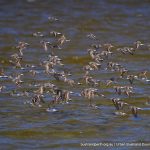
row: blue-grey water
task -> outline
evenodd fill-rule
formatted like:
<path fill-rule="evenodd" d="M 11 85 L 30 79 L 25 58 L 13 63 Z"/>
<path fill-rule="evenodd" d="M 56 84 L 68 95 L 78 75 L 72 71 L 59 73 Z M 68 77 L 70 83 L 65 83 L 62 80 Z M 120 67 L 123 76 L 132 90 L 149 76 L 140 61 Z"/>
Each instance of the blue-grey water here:
<path fill-rule="evenodd" d="M 81 143 L 120 142 L 137 143 L 141 142 L 146 143 L 150 142 L 150 118 L 149 120 L 150 110 L 149 98 L 150 90 L 149 82 L 150 76 L 150 17 L 150 1 L 146 0 L 81 0 L 26 0 L 14 0 L 10 1 L 0 0 L 0 68 L 3 68 L 6 76 L 1 75 L 0 80 L 0 86 L 3 87 L 0 93 L 0 149 L 40 149 L 70 149 L 106 149 L 106 147 L 99 146 L 97 147 L 81 147 Z M 112 50 L 113 55 L 106 59 L 102 65 L 101 69 L 94 71 L 90 73 L 93 78 L 101 81 L 100 85 L 96 87 L 107 98 L 97 97 L 91 101 L 98 107 L 90 107 L 87 99 L 80 95 L 80 91 L 91 86 L 84 83 L 81 85 L 71 86 L 61 81 L 56 81 L 52 75 L 47 76 L 44 72 L 44 67 L 41 67 L 40 63 L 48 59 L 48 55 L 52 52 L 59 57 L 64 65 L 57 67 L 57 71 L 67 70 L 73 74 L 69 78 L 74 79 L 76 83 L 81 82 L 84 74 L 83 68 L 91 59 L 87 51 L 91 45 L 96 43 L 101 44 L 110 43 L 114 46 Z M 118 95 L 113 88 L 113 84 L 107 87 L 104 83 L 112 77 L 119 77 L 119 73 L 105 69 L 109 60 L 120 64 L 124 67 L 128 69 L 130 73 L 135 75 L 142 71 L 147 70 L 147 79 L 143 79 L 135 80 L 133 84 L 133 93 L 130 98 L 126 95 Z M 44 92 L 44 99 L 46 102 L 42 107 L 32 106 L 31 103 L 32 96 L 35 90 L 44 83 L 53 83 L 62 89 L 69 90 L 74 92 L 71 96 L 69 103 L 61 103 L 56 105 L 49 111 L 47 111 L 48 105 L 53 98 L 53 94 Z M 61 49 L 49 49 L 45 52 L 40 42 L 42 40 L 53 41 L 49 34 L 52 31 L 62 32 L 70 41 L 64 43 Z M 138 116 L 134 117 L 130 110 L 125 111 L 126 116 L 115 115 L 116 110 L 110 98 L 120 98 L 130 105 L 142 108 L 138 112 Z M 10 63 L 11 55 L 18 52 L 16 48 L 19 41 L 29 42 L 29 46 L 23 50 L 24 53 L 22 63 L 22 68 L 16 68 Z M 135 41 L 141 41 L 144 45 L 135 51 L 134 55 L 120 53 L 116 49 L 120 47 L 132 47 Z M 24 75 L 20 78 L 25 82 L 17 86 L 10 80 L 9 76 L 15 76 L 20 73 Z M 130 85 L 129 81 L 120 79 L 118 85 Z M 39 72 L 34 77 L 29 73 L 29 69 L 33 69 Z M 33 33 L 41 32 L 45 37 L 34 37 Z M 117 149 L 133 149 L 136 147 L 118 146 Z M 96 35 L 96 39 L 88 38 L 90 34 Z M 148 149 L 148 146 L 142 147 L 138 146 L 137 149 Z M 31 96 L 20 95 L 27 91 Z M 27 64 L 36 66 L 34 67 L 26 67 Z M 110 147 L 110 149 L 116 149 L 116 147 Z M 54 112 L 52 109 L 58 110 Z M 48 17 L 52 18 L 50 21 Z"/>

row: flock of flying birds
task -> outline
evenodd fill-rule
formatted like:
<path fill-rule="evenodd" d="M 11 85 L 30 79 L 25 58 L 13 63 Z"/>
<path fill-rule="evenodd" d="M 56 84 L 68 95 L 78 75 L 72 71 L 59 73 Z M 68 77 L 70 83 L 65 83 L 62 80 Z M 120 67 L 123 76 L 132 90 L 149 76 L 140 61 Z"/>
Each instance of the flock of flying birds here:
<path fill-rule="evenodd" d="M 43 49 L 43 53 L 47 53 L 47 58 L 36 66 L 33 64 L 24 64 L 25 60 L 24 56 L 27 48 L 31 45 L 23 41 L 18 42 L 17 46 L 15 48 L 17 52 L 10 56 L 9 64 L 13 67 L 13 71 L 10 76 L 7 73 L 7 68 L 1 67 L 0 72 L 0 76 L 1 80 L 8 80 L 15 85 L 16 89 L 13 89 L 10 93 L 11 97 L 15 95 L 24 96 L 30 101 L 25 102 L 32 106 L 37 107 L 42 107 L 46 105 L 46 111 L 55 111 L 56 104 L 57 105 L 69 103 L 74 95 L 82 97 L 85 99 L 90 107 L 95 107 L 94 100 L 96 97 L 108 100 L 114 105 L 117 111 L 114 113 L 117 115 L 127 115 L 124 111 L 125 107 L 130 112 L 137 118 L 138 111 L 143 109 L 130 104 L 126 102 L 119 98 L 109 98 L 100 92 L 101 84 L 105 85 L 106 88 L 110 88 L 114 90 L 114 94 L 119 95 L 117 96 L 123 95 L 129 98 L 133 96 L 134 92 L 134 87 L 133 87 L 135 80 L 144 80 L 145 82 L 149 82 L 146 70 L 140 72 L 136 74 L 132 74 L 129 70 L 120 64 L 109 60 L 115 53 L 119 53 L 123 55 L 133 55 L 144 45 L 142 42 L 138 41 L 135 42 L 132 47 L 127 47 L 115 48 L 115 46 L 109 43 L 101 44 L 90 44 L 87 50 L 87 54 L 90 60 L 86 65 L 83 65 L 81 72 L 83 72 L 82 78 L 74 80 L 71 78 L 72 74 L 71 71 L 62 71 L 65 64 L 63 64 L 63 60 L 56 55 L 55 52 L 56 49 L 61 51 L 63 46 L 67 42 L 73 42 L 66 38 L 65 34 L 55 31 L 51 31 L 48 36 L 53 37 L 53 42 L 48 41 L 44 40 L 44 35 L 40 32 L 33 33 L 33 38 L 40 38 L 41 49 Z M 106 62 L 106 70 L 117 73 L 119 77 L 113 77 L 103 82 L 92 77 L 91 73 L 95 71 L 101 71 L 102 65 Z M 53 78 L 53 80 L 49 82 L 36 84 L 39 82 L 36 77 L 39 72 L 49 77 Z M 76 92 L 64 89 L 59 87 L 59 82 L 71 87 L 76 87 L 82 89 L 79 93 L 74 93 Z M 37 81 L 27 84 L 27 81 L 23 81 L 23 77 L 30 73 L 31 78 Z M 0 87 L 0 92 L 2 93 L 7 90 L 7 86 L 2 84 L 2 81 Z M 91 33 L 85 37 L 93 40 L 97 40 L 96 36 Z M 119 85 L 118 79 L 127 82 L 128 80 L 128 85 Z M 17 92 L 26 84 L 28 89 L 22 92 Z M 52 21 L 57 21 L 57 18 L 50 17 L 49 20 Z M 44 99 L 48 93 L 48 97 L 51 97 L 49 101 Z M 58 85 L 54 84 L 53 81 L 55 79 Z M 150 105 L 150 100 L 148 100 L 146 104 Z"/>

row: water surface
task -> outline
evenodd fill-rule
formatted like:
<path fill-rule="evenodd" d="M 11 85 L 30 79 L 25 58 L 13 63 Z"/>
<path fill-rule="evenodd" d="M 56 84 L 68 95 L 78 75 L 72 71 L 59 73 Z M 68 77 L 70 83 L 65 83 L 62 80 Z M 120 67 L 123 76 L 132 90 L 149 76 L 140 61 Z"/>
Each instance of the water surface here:
<path fill-rule="evenodd" d="M 92 43 L 112 43 L 114 46 L 113 50 L 115 54 L 110 60 L 119 63 L 126 68 L 132 73 L 137 73 L 144 70 L 150 71 L 150 39 L 150 2 L 146 0 L 141 1 L 135 0 L 131 1 L 107 0 L 98 1 L 86 0 L 81 1 L 77 0 L 63 1 L 55 0 L 48 1 L 36 0 L 30 0 L 18 1 L 20 0 L 7 1 L 1 0 L 0 5 L 0 68 L 3 68 L 8 76 L 17 73 L 24 73 L 23 79 L 24 83 L 19 88 L 15 85 L 7 78 L 0 78 L 0 84 L 6 87 L 0 92 L 0 118 L 1 122 L 0 129 L 0 149 L 82 149 L 79 143 L 90 142 L 150 142 L 149 122 L 150 105 L 146 105 L 150 90 L 148 81 L 142 80 L 136 80 L 134 84 L 134 95 L 130 98 L 124 95 L 118 96 L 114 91 L 112 87 L 106 88 L 105 84 L 97 87 L 108 99 L 104 99 L 100 97 L 93 100 L 98 108 L 88 107 L 88 101 L 79 95 L 81 90 L 90 86 L 83 85 L 72 87 L 62 82 L 57 81 L 51 76 L 47 76 L 43 73 L 43 69 L 39 64 L 46 59 L 51 51 L 45 52 L 39 41 L 43 40 L 52 40 L 48 35 L 50 31 L 57 31 L 63 33 L 71 41 L 65 43 L 60 50 L 54 50 L 54 54 L 59 56 L 65 65 L 56 69 L 61 70 L 68 70 L 72 72 L 71 78 L 79 82 L 84 73 L 82 69 L 91 59 L 86 51 Z M 46 112 L 47 105 L 40 108 L 25 103 L 32 98 L 15 94 L 25 91 L 32 93 L 37 88 L 28 85 L 34 83 L 39 84 L 48 83 L 49 81 L 64 89 L 74 91 L 76 94 L 71 97 L 73 99 L 67 104 L 60 104 L 56 105 L 57 112 Z M 23 65 L 28 64 L 34 64 L 36 70 L 41 72 L 34 77 L 28 74 L 28 70 L 15 69 L 9 62 L 11 55 L 18 52 L 15 47 L 19 41 L 24 41 L 30 44 L 28 48 L 24 50 Z M 115 108 L 109 98 L 120 97 L 128 103 L 135 106 L 142 108 L 136 119 L 132 114 L 128 111 L 126 116 L 114 116 Z M 133 43 L 139 39 L 145 45 L 138 49 L 134 55 L 125 55 L 116 52 L 116 48 L 124 46 L 133 46 Z M 111 77 L 114 77 L 117 73 L 105 70 L 106 65 L 109 60 L 106 61 L 100 70 L 91 72 L 93 78 L 100 79 L 103 83 Z M 45 36 L 44 38 L 40 37 L 33 37 L 34 32 L 42 32 Z M 94 34 L 98 40 L 88 39 L 87 35 L 91 33 Z M 52 95 L 44 94 L 47 103 L 52 99 Z M 48 16 L 58 18 L 58 21 L 49 21 Z M 121 85 L 129 85 L 128 80 L 123 80 Z M 124 147 L 125 149 L 131 149 L 135 147 Z M 124 149 L 121 146 L 117 148 Z"/>

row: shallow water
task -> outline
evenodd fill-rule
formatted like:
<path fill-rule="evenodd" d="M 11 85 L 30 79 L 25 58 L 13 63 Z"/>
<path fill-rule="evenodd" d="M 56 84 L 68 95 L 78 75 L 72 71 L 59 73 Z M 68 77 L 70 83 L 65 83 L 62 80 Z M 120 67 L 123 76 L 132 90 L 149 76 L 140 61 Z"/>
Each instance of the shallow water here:
<path fill-rule="evenodd" d="M 4 69 L 7 76 L 14 75 L 16 72 L 25 74 L 22 78 L 24 82 L 19 88 L 6 77 L 0 77 L 0 84 L 6 87 L 0 92 L 0 118 L 1 122 L 0 129 L 0 145 L 1 149 L 68 149 L 82 149 L 79 143 L 91 142 L 89 143 L 110 142 L 150 142 L 149 120 L 150 106 L 146 103 L 148 98 L 150 89 L 149 84 L 150 82 L 145 80 L 136 80 L 133 85 L 134 89 L 134 94 L 129 98 L 125 95 L 118 96 L 112 87 L 107 87 L 103 84 L 97 87 L 107 98 L 105 99 L 101 97 L 94 99 L 93 102 L 97 107 L 90 107 L 87 100 L 79 95 L 81 90 L 88 87 L 85 84 L 72 87 L 61 81 L 56 81 L 52 76 L 48 76 L 43 73 L 43 69 L 40 65 L 40 62 L 44 61 L 52 50 L 44 51 L 40 43 L 42 39 L 47 41 L 52 39 L 48 35 L 50 31 L 57 31 L 63 33 L 71 41 L 65 43 L 62 48 L 53 50 L 54 54 L 59 56 L 65 65 L 56 69 L 59 70 L 70 70 L 73 76 L 69 77 L 79 83 L 84 73 L 82 67 L 92 60 L 88 55 L 87 50 L 91 44 L 96 43 L 104 44 L 105 43 L 112 43 L 114 46 L 113 51 L 114 55 L 106 60 L 101 69 L 97 71 L 91 71 L 91 76 L 103 82 L 119 74 L 111 71 L 105 70 L 106 65 L 109 60 L 119 63 L 126 68 L 132 73 L 137 73 L 144 70 L 148 70 L 148 79 L 150 79 L 149 73 L 150 69 L 149 65 L 150 63 L 150 27 L 150 2 L 145 0 L 141 1 L 135 0 L 131 1 L 107 0 L 98 1 L 86 0 L 81 1 L 77 0 L 64 0 L 60 1 L 56 0 L 49 1 L 35 0 L 28 0 L 20 1 L 14 0 L 10 2 L 2 0 L 0 4 L 0 67 Z M 56 111 L 52 110 L 46 111 L 48 107 L 47 104 L 52 99 L 52 95 L 45 93 L 44 98 L 47 102 L 42 108 L 34 107 L 29 104 L 31 97 L 21 96 L 23 91 L 29 91 L 31 94 L 36 88 L 32 84 L 42 84 L 48 82 L 53 83 L 63 89 L 70 90 L 74 92 L 71 97 L 72 100 L 67 104 L 59 104 L 55 106 Z M 11 55 L 18 52 L 15 47 L 19 41 L 24 41 L 30 44 L 28 48 L 24 50 L 23 63 L 23 67 L 27 64 L 33 64 L 39 73 L 34 77 L 29 74 L 27 68 L 23 69 L 15 69 L 9 62 Z M 115 97 L 120 97 L 128 103 L 141 108 L 136 119 L 129 110 L 125 116 L 118 116 L 114 114 L 116 111 L 112 103 L 109 99 Z M 133 43 L 138 40 L 142 41 L 145 45 L 138 49 L 134 55 L 124 55 L 116 51 L 116 48 L 124 46 L 133 46 Z M 42 32 L 46 37 L 33 37 L 34 32 Z M 94 34 L 98 40 L 87 38 L 90 33 Z M 49 16 L 58 18 L 58 21 L 48 21 Z M 129 85 L 128 80 L 121 80 L 120 84 L 125 85 Z M 131 149 L 135 147 L 118 147 L 118 149 Z M 99 149 L 105 147 L 93 147 Z"/>

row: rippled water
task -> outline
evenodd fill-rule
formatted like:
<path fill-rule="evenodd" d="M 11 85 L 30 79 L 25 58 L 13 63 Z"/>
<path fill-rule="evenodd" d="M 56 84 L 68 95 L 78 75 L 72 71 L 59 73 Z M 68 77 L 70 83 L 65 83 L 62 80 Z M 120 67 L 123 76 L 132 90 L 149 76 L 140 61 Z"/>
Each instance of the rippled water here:
<path fill-rule="evenodd" d="M 105 68 L 108 61 L 118 62 L 132 73 L 137 73 L 144 70 L 148 70 L 148 79 L 150 78 L 149 74 L 150 68 L 150 39 L 150 2 L 145 0 L 141 1 L 135 0 L 132 1 L 128 0 L 124 1 L 114 0 L 85 0 L 81 1 L 77 0 L 60 0 L 43 1 L 41 0 L 7 1 L 1 0 L 0 5 L 0 68 L 3 68 L 7 76 L 14 75 L 16 72 L 25 74 L 22 78 L 24 82 L 19 88 L 6 77 L 0 77 L 0 85 L 5 87 L 0 94 L 0 121 L 0 145 L 1 149 L 51 149 L 82 149 L 79 143 L 90 142 L 150 142 L 149 122 L 150 106 L 146 103 L 148 98 L 150 89 L 148 81 L 142 80 L 136 80 L 133 85 L 134 89 L 134 94 L 129 98 L 125 95 L 118 96 L 114 91 L 112 86 L 108 87 L 104 84 L 106 80 L 119 75 L 118 73 L 106 70 Z M 40 43 L 43 38 L 45 41 L 51 40 L 48 35 L 53 30 L 63 33 L 71 41 L 65 43 L 62 48 L 53 50 L 54 54 L 59 56 L 65 65 L 56 69 L 71 71 L 72 75 L 70 78 L 79 82 L 84 74 L 83 68 L 91 59 L 88 54 L 87 50 L 91 44 L 96 43 L 104 44 L 105 43 L 112 43 L 114 46 L 113 50 L 114 54 L 103 64 L 101 69 L 97 71 L 91 71 L 92 77 L 102 81 L 103 85 L 97 87 L 107 98 L 105 99 L 101 97 L 92 100 L 97 107 L 90 107 L 87 100 L 79 95 L 82 89 L 90 86 L 84 84 L 72 87 L 61 81 L 56 81 L 52 76 L 48 76 L 43 73 L 43 69 L 40 65 L 41 62 L 48 58 L 51 49 L 46 53 Z M 18 95 L 25 91 L 32 93 L 36 88 L 32 85 L 37 84 L 49 83 L 48 82 L 52 83 L 63 89 L 70 90 L 74 92 L 68 104 L 59 104 L 54 107 L 58 111 L 47 112 L 47 105 L 53 96 L 45 92 L 44 97 L 47 103 L 41 108 L 31 106 L 28 102 L 32 99 L 29 97 Z M 24 50 L 23 62 L 22 63 L 23 67 L 27 64 L 33 64 L 39 73 L 34 77 L 29 74 L 27 68 L 23 69 L 15 69 L 9 62 L 11 55 L 18 52 L 15 47 L 19 41 L 24 41 L 30 44 L 28 48 Z M 114 114 L 116 111 L 112 103 L 109 99 L 115 97 L 119 97 L 129 104 L 142 108 L 139 112 L 136 118 L 129 112 L 124 116 L 118 116 Z M 124 55 L 116 51 L 117 47 L 129 46 L 133 46 L 133 43 L 139 39 L 144 45 L 136 51 L 134 55 Z M 42 37 L 33 37 L 34 32 L 41 32 L 46 36 Z M 98 40 L 94 40 L 87 37 L 90 33 L 94 34 Z M 49 21 L 48 16 L 58 18 L 58 21 Z M 119 84 L 124 85 L 129 85 L 128 80 L 124 80 Z M 134 147 L 124 147 L 124 149 L 131 149 Z M 123 147 L 118 148 L 123 149 Z"/>

